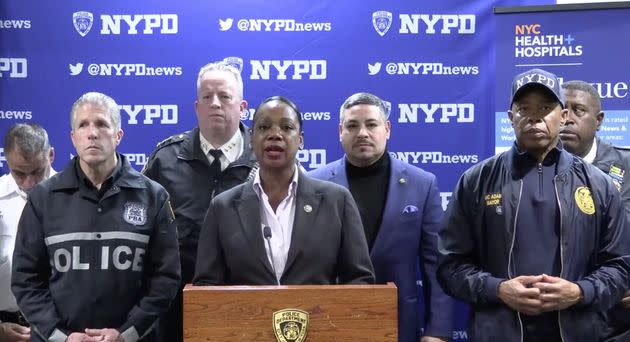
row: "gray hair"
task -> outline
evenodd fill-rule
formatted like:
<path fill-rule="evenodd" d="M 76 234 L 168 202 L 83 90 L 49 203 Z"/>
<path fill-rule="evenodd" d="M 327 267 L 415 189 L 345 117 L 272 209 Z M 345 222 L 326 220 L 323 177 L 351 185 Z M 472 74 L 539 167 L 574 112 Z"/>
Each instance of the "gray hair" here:
<path fill-rule="evenodd" d="M 207 72 L 216 70 L 221 71 L 225 71 L 231 73 L 234 77 L 237 83 L 238 94 L 242 100 L 243 98 L 243 82 L 240 71 L 233 66 L 226 62 L 222 61 L 208 63 L 200 68 L 197 80 L 197 92 L 199 92 L 201 85 L 201 80 L 204 74 Z"/>
<path fill-rule="evenodd" d="M 340 111 L 340 122 L 343 122 L 345 110 L 357 105 L 372 105 L 377 107 L 382 118 L 385 123 L 388 119 L 388 111 L 385 107 L 384 101 L 377 96 L 369 93 L 364 92 L 360 92 L 354 94 L 347 98 L 341 106 Z"/>
<path fill-rule="evenodd" d="M 42 156 L 47 159 L 51 148 L 46 130 L 39 125 L 32 123 L 19 123 L 12 125 L 4 138 L 4 150 L 5 154 L 12 152 L 16 152 L 25 159 L 34 159 Z"/>
<path fill-rule="evenodd" d="M 71 128 L 74 129 L 76 113 L 81 106 L 88 104 L 104 108 L 109 116 L 117 131 L 121 129 L 121 120 L 120 111 L 118 106 L 114 99 L 102 93 L 96 92 L 89 92 L 84 94 L 78 99 L 73 104 L 70 112 Z"/>
<path fill-rule="evenodd" d="M 595 102 L 597 106 L 597 112 L 601 111 L 601 101 L 600 96 L 596 89 L 590 84 L 584 81 L 578 80 L 573 80 L 562 83 L 561 87 L 565 90 L 573 90 L 582 91 L 588 93 Z"/>

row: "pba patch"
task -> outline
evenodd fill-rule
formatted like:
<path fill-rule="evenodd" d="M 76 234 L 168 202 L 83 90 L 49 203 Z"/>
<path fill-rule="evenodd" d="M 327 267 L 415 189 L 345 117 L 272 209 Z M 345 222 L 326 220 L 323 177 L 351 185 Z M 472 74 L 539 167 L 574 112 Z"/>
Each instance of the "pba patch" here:
<path fill-rule="evenodd" d="M 227 57 L 223 59 L 223 63 L 224 62 L 234 67 L 240 72 L 242 72 L 244 62 L 242 58 L 238 57 Z"/>
<path fill-rule="evenodd" d="M 392 23 L 392 13 L 387 11 L 377 11 L 372 13 L 372 22 L 375 29 L 380 36 L 384 36 L 390 28 Z"/>
<path fill-rule="evenodd" d="M 612 179 L 613 183 L 619 192 L 620 190 L 621 192 L 621 188 L 624 182 L 625 170 L 613 164 L 613 165 L 610 166 L 609 175 Z"/>
<path fill-rule="evenodd" d="M 577 205 L 580 210 L 584 213 L 588 215 L 593 215 L 595 212 L 595 207 L 592 195 L 590 189 L 584 186 L 576 189 L 574 196 Z"/>
<path fill-rule="evenodd" d="M 278 342 L 300 342 L 305 341 L 308 330 L 309 320 L 309 314 L 305 311 L 297 309 L 283 309 L 273 313 L 273 325 L 274 333 Z"/>
<path fill-rule="evenodd" d="M 84 38 L 89 32 L 92 26 L 93 22 L 93 14 L 89 12 L 85 11 L 73 12 L 73 20 L 74 26 L 77 32 Z"/>
<path fill-rule="evenodd" d="M 147 220 L 147 207 L 143 203 L 137 202 L 128 202 L 124 204 L 125 211 L 124 209 L 123 219 L 128 223 L 133 225 L 140 226 L 145 224 Z"/>

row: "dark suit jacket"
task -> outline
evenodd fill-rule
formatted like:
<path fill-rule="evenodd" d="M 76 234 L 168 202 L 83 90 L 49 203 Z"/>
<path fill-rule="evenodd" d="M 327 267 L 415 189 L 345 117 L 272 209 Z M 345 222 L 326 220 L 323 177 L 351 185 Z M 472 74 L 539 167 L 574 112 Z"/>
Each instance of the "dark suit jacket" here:
<path fill-rule="evenodd" d="M 420 328 L 418 294 L 416 283 L 416 270 L 420 259 L 423 284 L 425 316 L 424 335 L 431 336 L 451 336 L 453 307 L 455 302 L 442 291 L 436 280 L 436 273 L 438 252 L 437 245 L 437 233 L 443 221 L 443 212 L 435 175 L 391 157 L 391 170 L 388 191 L 380 228 L 371 251 L 371 259 L 374 266 L 377 283 L 394 282 L 398 288 L 399 334 L 399 341 L 403 342 L 417 341 L 421 333 Z M 344 157 L 323 167 L 310 172 L 314 178 L 331 181 L 348 188 Z"/>
<path fill-rule="evenodd" d="M 279 283 L 284 285 L 311 284 L 373 284 L 374 274 L 358 210 L 350 193 L 341 186 L 313 179 L 300 172 L 297 186 L 295 215 L 291 242 L 285 268 Z M 260 204 L 251 180 L 217 196 L 212 200 L 204 221 L 199 241 L 195 276 L 192 282 L 196 285 L 276 285 L 276 279 L 266 253 L 260 217 Z"/>

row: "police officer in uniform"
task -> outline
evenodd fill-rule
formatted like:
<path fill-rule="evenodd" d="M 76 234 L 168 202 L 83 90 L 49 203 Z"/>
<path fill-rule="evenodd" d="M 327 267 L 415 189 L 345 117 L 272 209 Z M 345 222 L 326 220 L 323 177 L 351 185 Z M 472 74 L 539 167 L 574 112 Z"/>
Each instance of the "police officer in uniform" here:
<path fill-rule="evenodd" d="M 151 332 L 159 316 L 166 312 L 178 289 L 180 274 L 174 217 L 170 207 L 168 193 L 159 185 L 134 170 L 124 156 L 115 151 L 123 136 L 118 107 L 113 99 L 101 93 L 86 93 L 74 103 L 71 112 L 72 142 L 78 154 L 63 171 L 41 183 L 31 191 L 19 225 L 13 259 L 12 288 L 21 311 L 30 324 L 32 341 L 112 341 L 119 342 L 150 341 Z"/>
<path fill-rule="evenodd" d="M 576 80 L 563 83 L 562 88 L 565 106 L 568 110 L 567 121 L 559 133 L 566 150 L 580 157 L 585 161 L 594 165 L 610 177 L 616 187 L 620 192 L 624 208 L 627 214 L 630 213 L 630 150 L 608 144 L 596 136 L 604 118 L 599 94 L 593 86 L 583 81 Z M 622 302 L 609 311 L 608 324 L 605 334 L 607 342 L 630 340 L 630 291 L 627 291 Z"/>
<path fill-rule="evenodd" d="M 198 126 L 191 130 L 162 141 L 151 155 L 143 171 L 145 175 L 161 184 L 170 193 L 178 228 L 182 282 L 181 286 L 192 281 L 194 274 L 198 240 L 202 224 L 211 199 L 218 194 L 226 190 L 244 182 L 255 174 L 255 155 L 251 152 L 249 129 L 240 123 L 241 113 L 247 109 L 247 103 L 243 98 L 243 83 L 239 70 L 224 62 L 208 63 L 200 69 L 197 81 L 197 97 L 195 104 Z M 180 291 L 168 314 L 160 325 L 160 336 L 162 341 L 168 342 L 182 341 L 182 304 Z"/>

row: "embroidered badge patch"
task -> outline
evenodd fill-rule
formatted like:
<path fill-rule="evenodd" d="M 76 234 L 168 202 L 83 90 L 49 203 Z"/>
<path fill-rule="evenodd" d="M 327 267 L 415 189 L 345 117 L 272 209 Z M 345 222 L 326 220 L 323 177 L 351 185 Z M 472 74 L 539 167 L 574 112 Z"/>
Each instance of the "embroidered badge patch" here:
<path fill-rule="evenodd" d="M 128 202 L 124 204 L 125 211 L 124 209 L 123 219 L 128 223 L 133 225 L 140 226 L 145 224 L 147 220 L 147 207 L 143 203 L 137 202 Z"/>
<path fill-rule="evenodd" d="M 593 215 L 595 212 L 595 207 L 591 192 L 589 188 L 584 186 L 576 189 L 574 196 L 577 205 L 580 210 L 584 213 L 588 215 Z"/>

